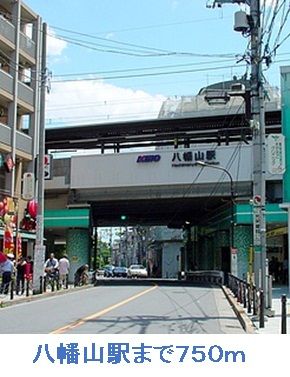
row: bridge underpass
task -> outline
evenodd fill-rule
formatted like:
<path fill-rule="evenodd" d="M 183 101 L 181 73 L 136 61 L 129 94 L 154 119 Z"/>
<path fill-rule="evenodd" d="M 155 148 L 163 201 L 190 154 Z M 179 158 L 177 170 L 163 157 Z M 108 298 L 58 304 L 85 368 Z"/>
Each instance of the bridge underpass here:
<path fill-rule="evenodd" d="M 225 197 L 199 198 L 175 198 L 147 200 L 113 201 L 100 202 L 100 201 L 90 202 L 91 208 L 92 223 L 94 227 L 108 227 L 131 226 L 135 226 L 139 225 L 144 226 L 166 226 L 170 228 L 181 228 L 187 224 L 196 225 L 205 225 L 209 214 L 230 203 L 230 197 L 226 196 Z"/>
<path fill-rule="evenodd" d="M 67 251 L 75 266 L 88 261 L 88 255 L 93 255 L 90 245 L 90 239 L 93 227 L 118 226 L 116 227 L 164 225 L 174 228 L 180 228 L 187 224 L 190 229 L 198 227 L 198 234 L 194 229 L 194 237 L 185 239 L 188 245 L 187 256 L 194 243 L 195 254 L 191 253 L 192 257 L 188 262 L 189 269 L 194 264 L 193 255 L 195 255 L 201 269 L 220 269 L 229 270 L 231 262 L 229 231 L 233 223 L 234 247 L 239 250 L 239 258 L 236 262 L 236 270 L 241 276 L 247 269 L 248 249 L 252 241 L 252 211 L 248 203 L 251 193 L 251 152 L 251 147 L 247 145 L 237 146 L 220 146 L 215 149 L 215 162 L 220 166 L 229 166 L 229 172 L 234 178 L 234 207 L 232 211 L 231 187 L 228 177 L 214 167 L 202 168 L 188 161 L 177 163 L 173 161 L 175 153 L 180 153 L 180 157 L 189 152 L 206 156 L 207 146 L 188 149 L 153 151 L 160 157 L 157 162 L 138 163 L 141 152 L 82 156 L 75 156 L 68 159 L 54 160 L 55 175 L 51 181 L 46 182 L 46 235 L 48 245 L 58 239 L 66 242 Z M 272 221 L 281 224 L 287 220 L 277 204 L 269 208 L 269 212 L 273 212 Z M 274 184 L 282 178 L 279 176 L 270 176 L 267 184 Z M 152 156 L 152 151 L 142 153 L 141 156 Z M 76 218 L 86 218 L 86 222 L 78 222 Z"/>
<path fill-rule="evenodd" d="M 245 261 L 251 239 L 250 210 L 239 203 L 248 203 L 252 191 L 251 182 L 251 130 L 242 114 L 198 117 L 183 119 L 169 119 L 86 126 L 55 130 L 48 130 L 46 146 L 47 150 L 79 148 L 100 148 L 101 152 L 108 150 L 120 151 L 127 148 L 141 147 L 143 151 L 134 153 L 120 153 L 84 156 L 71 156 L 63 170 L 59 160 L 53 161 L 57 171 L 52 181 L 46 181 L 46 207 L 48 211 L 86 208 L 91 210 L 87 227 L 70 224 L 69 231 L 78 235 L 70 238 L 69 247 L 75 244 L 75 248 L 90 247 L 81 230 L 87 231 L 89 227 L 148 225 L 166 225 L 173 228 L 180 228 L 187 222 L 201 228 L 202 239 L 198 239 L 200 251 L 210 262 L 211 267 L 221 266 L 224 253 L 229 254 L 229 229 L 231 222 L 231 211 L 228 206 L 231 202 L 229 178 L 214 169 L 204 169 L 194 166 L 195 161 L 201 159 L 226 168 L 234 179 L 235 205 L 234 217 L 236 238 L 235 245 L 239 249 L 241 257 L 241 274 L 245 269 Z M 273 111 L 266 114 L 267 133 L 280 131 L 280 111 Z M 45 228 L 48 235 L 55 233 L 64 238 L 68 230 L 63 224 L 56 229 L 52 226 Z M 139 157 L 145 155 L 161 155 L 159 160 L 138 163 Z M 168 145 L 175 146 L 178 140 L 178 149 L 148 151 L 148 146 L 155 147 Z M 206 154 L 211 151 L 215 151 L 213 159 L 208 160 Z M 281 181 L 281 176 L 267 177 L 271 181 Z M 80 237 L 82 244 L 75 242 Z"/>
<path fill-rule="evenodd" d="M 85 260 L 82 253 L 82 259 L 75 254 L 80 254 L 79 249 L 90 246 L 85 234 L 93 234 L 93 228 L 102 227 L 153 226 L 164 225 L 171 228 L 187 228 L 183 239 L 179 239 L 172 253 L 179 251 L 183 244 L 185 249 L 180 255 L 184 268 L 193 269 L 196 262 L 202 269 L 223 267 L 229 270 L 229 231 L 232 219 L 231 214 L 231 183 L 224 173 L 214 168 L 214 166 L 229 166 L 229 170 L 235 178 L 235 200 L 250 196 L 251 188 L 251 177 L 247 167 L 251 162 L 250 146 L 221 146 L 212 151 L 207 145 L 192 149 L 164 150 L 126 153 L 80 156 L 73 156 L 69 161 L 55 160 L 54 165 L 57 174 L 46 186 L 46 210 L 56 210 L 57 204 L 68 211 L 86 208 L 90 221 L 86 228 L 82 228 L 76 223 L 67 229 L 63 220 L 57 229 L 47 223 L 47 239 L 57 233 L 67 235 L 67 247 L 71 249 L 72 259 L 78 263 Z M 196 157 L 207 159 L 213 166 L 205 169 L 195 165 Z M 194 241 L 196 250 L 194 255 L 193 246 L 192 227 L 200 227 L 200 237 Z M 217 243 L 216 234 L 219 230 L 221 239 Z M 94 256 L 96 251 L 91 250 L 89 255 Z M 173 250 L 172 240 L 168 238 L 166 242 L 170 242 Z"/>

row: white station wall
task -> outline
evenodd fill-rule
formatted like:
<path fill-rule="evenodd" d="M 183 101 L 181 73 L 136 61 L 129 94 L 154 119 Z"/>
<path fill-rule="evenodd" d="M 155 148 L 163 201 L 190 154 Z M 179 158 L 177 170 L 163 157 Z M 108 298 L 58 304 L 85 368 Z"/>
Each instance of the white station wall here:
<path fill-rule="evenodd" d="M 203 168 L 193 165 L 196 159 L 203 155 L 206 162 L 207 151 L 212 150 L 212 146 L 202 146 L 187 149 L 159 150 L 141 153 L 143 152 L 77 156 L 71 157 L 71 189 L 80 189 L 141 186 L 145 186 L 189 184 L 196 180 L 197 184 L 216 182 L 224 173 L 219 170 L 207 167 Z M 251 181 L 252 177 L 252 149 L 250 145 L 219 146 L 214 149 L 215 153 L 215 159 L 211 158 L 208 162 L 216 161 L 216 165 L 227 169 L 232 176 L 234 181 Z M 160 156 L 159 161 L 145 162 L 137 162 L 140 156 Z M 184 153 L 192 152 L 193 161 L 184 161 Z M 229 179 L 225 176 L 222 181 Z M 179 166 L 173 166 L 174 163 Z"/>

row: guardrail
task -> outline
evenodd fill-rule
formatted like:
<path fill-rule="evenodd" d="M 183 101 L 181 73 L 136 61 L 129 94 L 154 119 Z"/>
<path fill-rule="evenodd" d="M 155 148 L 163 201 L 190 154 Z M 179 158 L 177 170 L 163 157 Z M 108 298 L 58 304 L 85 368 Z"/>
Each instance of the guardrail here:
<path fill-rule="evenodd" d="M 233 275 L 229 273 L 228 276 L 228 283 L 227 285 L 234 295 L 239 303 L 246 309 L 248 314 L 252 314 L 254 316 L 258 316 L 259 320 L 259 327 L 262 328 L 265 326 L 264 321 L 264 310 L 265 306 L 264 301 L 264 293 L 262 289 L 257 289 L 255 285 L 248 282 Z"/>
<path fill-rule="evenodd" d="M 189 271 L 184 273 L 184 276 L 185 280 L 197 283 L 205 283 L 219 285 L 223 285 L 224 283 L 224 275 L 223 271 L 215 270 L 201 270 L 199 271 Z"/>
<path fill-rule="evenodd" d="M 3 292 L 8 299 L 13 300 L 18 296 L 24 296 L 28 297 L 34 294 L 32 287 L 32 280 L 26 279 L 24 280 L 23 285 L 20 290 L 16 283 L 16 276 L 13 276 L 9 283 L 4 288 Z M 54 279 L 50 280 L 45 277 L 47 276 L 40 276 L 39 283 L 39 287 L 38 294 L 42 294 L 47 292 L 49 287 L 49 291 L 52 292 L 61 290 L 61 285 L 58 279 Z M 65 281 L 63 288 L 68 289 L 69 288 L 68 275 Z"/>

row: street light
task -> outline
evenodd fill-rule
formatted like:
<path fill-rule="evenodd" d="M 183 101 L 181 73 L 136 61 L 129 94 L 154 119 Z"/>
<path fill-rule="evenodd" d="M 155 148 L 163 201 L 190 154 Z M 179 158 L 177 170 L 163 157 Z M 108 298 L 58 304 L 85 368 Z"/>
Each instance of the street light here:
<path fill-rule="evenodd" d="M 230 189 L 231 203 L 232 201 L 231 208 L 231 215 L 230 234 L 230 251 L 232 255 L 232 253 L 234 246 L 234 219 L 234 197 L 233 180 L 232 176 L 229 171 L 225 168 L 220 166 L 209 164 L 203 161 L 197 161 L 196 160 L 195 165 L 203 167 L 207 167 L 222 171 L 229 177 L 230 183 Z"/>

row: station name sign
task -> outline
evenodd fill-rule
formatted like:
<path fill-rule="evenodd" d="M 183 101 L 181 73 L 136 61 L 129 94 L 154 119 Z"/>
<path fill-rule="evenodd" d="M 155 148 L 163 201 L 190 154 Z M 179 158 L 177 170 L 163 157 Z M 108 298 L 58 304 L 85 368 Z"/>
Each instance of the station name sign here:
<path fill-rule="evenodd" d="M 136 162 L 139 163 L 146 163 L 159 162 L 161 160 L 161 156 L 158 154 L 154 155 L 139 155 Z"/>
<path fill-rule="evenodd" d="M 173 153 L 171 163 L 172 161 L 172 167 L 178 167 L 195 166 L 197 161 L 202 161 L 207 163 L 208 164 L 216 165 L 220 163 L 216 160 L 216 150 L 204 150 L 200 151 L 200 150 L 195 151 L 189 150 L 191 151 L 180 152 L 175 150 Z"/>

